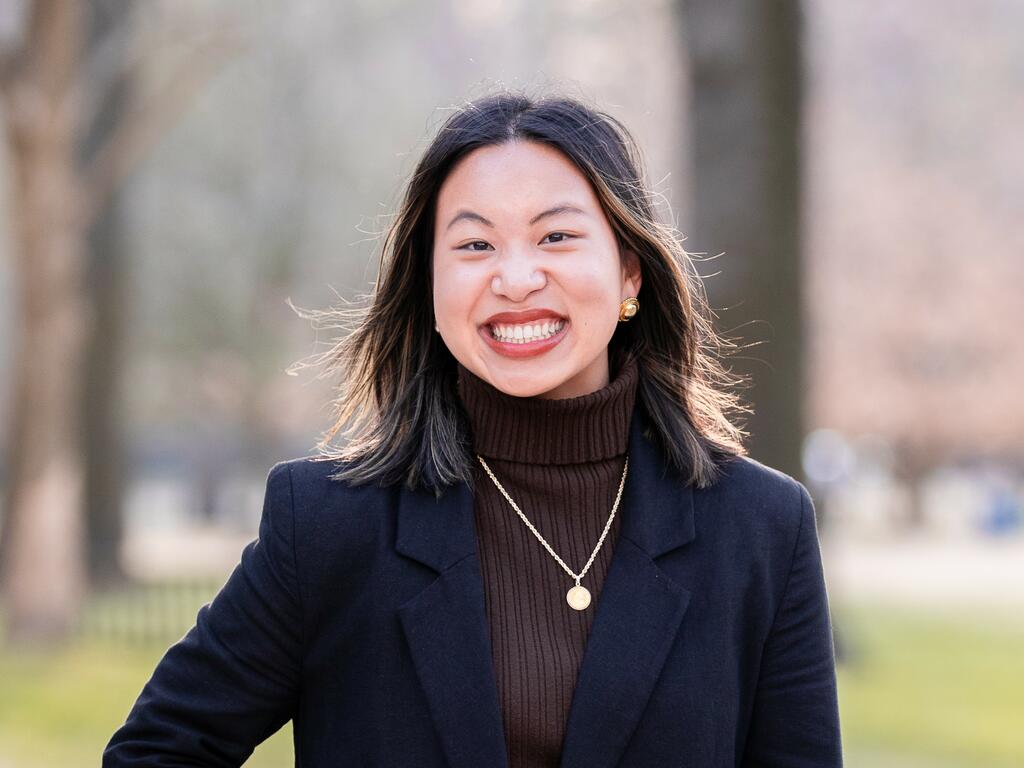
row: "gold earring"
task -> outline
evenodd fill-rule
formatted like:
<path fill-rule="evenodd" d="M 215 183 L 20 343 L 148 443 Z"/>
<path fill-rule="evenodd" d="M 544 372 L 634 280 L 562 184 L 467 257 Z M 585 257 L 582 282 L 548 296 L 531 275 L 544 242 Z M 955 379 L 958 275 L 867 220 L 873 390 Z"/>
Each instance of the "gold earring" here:
<path fill-rule="evenodd" d="M 633 297 L 629 297 L 620 304 L 619 321 L 622 322 L 627 322 L 639 312 L 639 302 L 637 298 Z"/>

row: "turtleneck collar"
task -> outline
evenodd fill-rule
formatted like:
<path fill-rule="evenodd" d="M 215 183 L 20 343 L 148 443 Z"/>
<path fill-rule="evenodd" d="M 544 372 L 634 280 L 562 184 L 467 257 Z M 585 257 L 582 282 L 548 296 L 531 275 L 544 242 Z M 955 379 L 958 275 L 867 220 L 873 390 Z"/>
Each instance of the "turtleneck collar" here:
<path fill-rule="evenodd" d="M 630 358 L 603 388 L 581 396 L 561 399 L 509 396 L 458 363 L 457 390 L 471 426 L 474 451 L 485 457 L 527 463 L 572 464 L 609 459 L 626 454 L 639 374 L 636 358 Z"/>

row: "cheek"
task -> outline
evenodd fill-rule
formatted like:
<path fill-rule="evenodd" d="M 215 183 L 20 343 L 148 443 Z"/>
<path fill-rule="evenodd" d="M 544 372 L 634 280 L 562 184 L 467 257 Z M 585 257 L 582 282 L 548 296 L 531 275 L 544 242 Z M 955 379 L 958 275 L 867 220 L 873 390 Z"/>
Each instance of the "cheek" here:
<path fill-rule="evenodd" d="M 559 281 L 565 308 L 569 314 L 574 328 L 579 332 L 576 338 L 586 349 L 606 342 L 615 329 L 617 321 L 617 308 L 619 301 L 619 287 L 613 274 L 598 260 L 593 258 L 586 261 L 581 260 L 560 272 Z"/>
<path fill-rule="evenodd" d="M 618 304 L 621 287 L 619 283 L 619 274 L 606 266 L 599 260 L 591 258 L 586 260 L 580 260 L 561 272 L 559 282 L 565 292 L 567 298 L 574 306 L 570 308 L 575 310 L 579 317 L 595 318 L 604 316 L 613 307 Z"/>
<path fill-rule="evenodd" d="M 479 272 L 457 264 L 441 262 L 434 273 L 433 286 L 433 297 L 436 315 L 440 318 L 447 318 L 453 321 L 460 322 L 470 315 L 477 297 L 485 286 Z"/>

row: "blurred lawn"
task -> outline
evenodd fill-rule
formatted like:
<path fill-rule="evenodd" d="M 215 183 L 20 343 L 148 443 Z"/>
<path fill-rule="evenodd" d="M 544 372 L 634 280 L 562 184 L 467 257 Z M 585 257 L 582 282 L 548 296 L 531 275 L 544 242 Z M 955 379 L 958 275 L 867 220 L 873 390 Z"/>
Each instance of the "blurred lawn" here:
<path fill-rule="evenodd" d="M 131 706 L 165 649 L 143 649 L 106 648 L 89 641 L 59 653 L 0 654 L 0 768 L 73 768 L 98 766 L 103 749 L 112 734 L 123 722 Z M 259 747 L 246 765 L 267 768 L 293 765 L 290 723 Z"/>
<path fill-rule="evenodd" d="M 921 609 L 845 604 L 832 608 L 838 643 L 846 651 L 839 669 L 840 708 L 847 766 L 881 768 L 1018 768 L 1024 765 L 1024 617 L 1008 611 L 947 608 L 940 613 Z"/>
<path fill-rule="evenodd" d="M 1024 712 L 1021 705 L 1024 682 L 1024 624 L 994 614 L 942 615 L 869 605 L 833 606 L 833 614 L 844 656 L 839 675 L 843 732 L 847 768 L 1005 768 L 1024 765 Z M 112 648 L 97 641 L 84 641 L 62 652 L 0 655 L 0 768 L 56 768 L 97 765 L 104 745 L 123 719 L 166 648 Z M 258 748 L 246 765 L 266 768 L 293 765 L 290 724 Z"/>

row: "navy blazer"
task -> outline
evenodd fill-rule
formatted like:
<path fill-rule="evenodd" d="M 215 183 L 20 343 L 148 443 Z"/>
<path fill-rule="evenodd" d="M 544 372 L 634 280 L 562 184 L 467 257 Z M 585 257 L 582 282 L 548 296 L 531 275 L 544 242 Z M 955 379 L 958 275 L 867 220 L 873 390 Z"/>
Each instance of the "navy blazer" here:
<path fill-rule="evenodd" d="M 305 768 L 338 768 L 344 766 L 502 768 L 507 762 L 477 547 L 472 494 L 464 483 L 450 487 L 442 496 L 397 486 L 353 485 L 327 479 L 335 465 L 305 457 L 278 463 L 269 471 L 259 532 L 218 594 L 198 611 L 196 625 L 166 652 L 102 755 L 105 768 L 241 765 L 259 744 L 292 719 L 296 765 Z M 703 490 L 686 484 L 668 467 L 657 444 L 643 433 L 645 418 L 640 408 L 634 411 L 629 438 L 630 466 L 620 510 L 622 528 L 601 590 L 568 715 L 561 762 L 563 768 L 733 767 L 738 766 L 832 767 L 842 765 L 833 637 L 814 509 L 806 488 L 788 475 L 746 457 L 731 461 L 721 481 Z"/>

